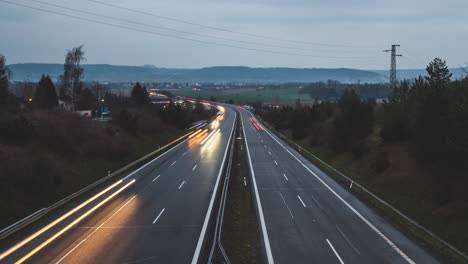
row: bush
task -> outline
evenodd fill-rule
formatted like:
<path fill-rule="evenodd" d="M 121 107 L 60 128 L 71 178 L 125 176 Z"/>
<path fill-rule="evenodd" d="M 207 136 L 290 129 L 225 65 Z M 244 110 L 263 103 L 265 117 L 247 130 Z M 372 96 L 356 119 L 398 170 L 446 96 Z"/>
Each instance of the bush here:
<path fill-rule="evenodd" d="M 130 133 L 135 134 L 138 129 L 138 120 L 136 116 L 131 113 L 126 109 L 122 109 L 120 113 L 118 119 L 119 126 L 124 130 Z"/>
<path fill-rule="evenodd" d="M 53 197 L 56 190 L 60 184 L 62 175 L 64 175 L 64 170 L 51 158 L 46 155 L 34 155 L 24 150 L 15 147 L 1 146 L 0 149 L 0 168 L 2 172 L 0 175 L 0 179 L 2 183 L 17 191 L 28 194 L 29 196 L 41 199 L 41 194 L 48 193 L 47 197 Z"/>
<path fill-rule="evenodd" d="M 380 152 L 377 158 L 377 159 L 372 162 L 371 167 L 376 173 L 381 173 L 388 169 L 390 165 L 390 163 L 388 159 L 388 153 L 383 151 L 381 152 Z"/>
<path fill-rule="evenodd" d="M 1 140 L 7 143 L 11 143 L 18 144 L 23 143 L 29 139 L 32 133 L 32 128 L 30 124 L 26 118 L 22 115 L 13 114 L 8 112 L 3 112 L 5 113 L 0 114 L 0 140 Z"/>

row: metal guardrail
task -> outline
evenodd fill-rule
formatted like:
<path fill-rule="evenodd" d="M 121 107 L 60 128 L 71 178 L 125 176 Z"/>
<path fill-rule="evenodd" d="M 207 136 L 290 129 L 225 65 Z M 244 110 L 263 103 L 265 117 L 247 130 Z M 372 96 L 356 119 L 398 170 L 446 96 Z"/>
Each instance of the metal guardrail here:
<path fill-rule="evenodd" d="M 400 217 L 419 229 L 435 240 L 462 257 L 468 260 L 468 256 L 462 251 L 441 238 L 431 231 L 424 227 L 414 220 L 409 217 L 369 190 L 363 186 L 347 176 L 315 155 L 299 145 L 295 142 L 273 128 L 265 121 L 260 117 L 256 115 L 257 119 L 259 120 L 274 133 L 282 139 L 283 139 L 291 146 L 297 147 L 299 153 L 304 153 L 308 155 L 326 167 L 345 179 L 350 182 L 350 187 L 356 187 L 360 189 L 365 193 L 383 205 L 391 210 L 395 213 Z"/>
<path fill-rule="evenodd" d="M 36 212 L 30 215 L 7 227 L 0 231 L 0 240 L 5 238 L 27 226 L 39 219 L 50 212 L 58 208 L 86 192 L 124 172 L 136 165 L 163 151 L 168 148 L 183 141 L 191 133 L 188 133 L 171 142 L 142 157 L 111 173 L 110 173 L 105 177 L 64 198 L 57 202 L 46 208 L 43 208 Z"/>

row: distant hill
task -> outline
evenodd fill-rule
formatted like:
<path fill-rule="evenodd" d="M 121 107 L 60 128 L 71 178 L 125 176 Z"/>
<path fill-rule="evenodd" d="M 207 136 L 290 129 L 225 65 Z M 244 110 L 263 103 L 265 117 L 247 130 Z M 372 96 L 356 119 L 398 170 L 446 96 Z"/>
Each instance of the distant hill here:
<path fill-rule="evenodd" d="M 137 66 L 119 66 L 100 64 L 84 64 L 84 81 L 117 82 L 133 81 L 156 82 L 168 81 L 177 82 L 288 82 L 311 82 L 331 80 L 337 80 L 344 83 L 367 82 L 381 82 L 385 81 L 385 77 L 380 73 L 369 71 L 343 68 L 337 69 L 310 68 L 306 69 L 292 68 L 257 68 L 224 66 L 203 68 L 199 69 L 181 69 L 159 68 L 153 65 Z M 24 64 L 12 64 L 8 66 L 12 72 L 12 80 L 24 80 L 37 81 L 43 73 L 48 74 L 56 80 L 63 72 L 63 65 L 59 64 L 48 64 L 26 63 Z"/>
<path fill-rule="evenodd" d="M 402 70 L 397 70 L 397 78 L 400 80 L 412 80 L 419 77 L 420 76 L 426 76 L 427 74 L 426 70 L 424 69 L 400 69 Z M 466 75 L 467 77 L 468 67 L 464 67 L 466 68 L 453 68 L 449 70 L 453 74 L 452 78 L 456 79 L 460 79 L 465 77 Z M 388 81 L 389 77 L 389 70 L 376 70 L 372 72 L 374 72 L 384 76 Z"/>

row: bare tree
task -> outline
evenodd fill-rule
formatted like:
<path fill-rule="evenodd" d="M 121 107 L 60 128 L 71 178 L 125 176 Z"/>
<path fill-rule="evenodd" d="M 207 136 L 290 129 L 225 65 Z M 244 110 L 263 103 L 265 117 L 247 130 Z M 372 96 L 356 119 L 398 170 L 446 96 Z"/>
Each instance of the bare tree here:
<path fill-rule="evenodd" d="M 75 103 L 77 102 L 80 93 L 82 89 L 82 85 L 81 78 L 83 73 L 83 69 L 81 67 L 81 62 L 86 60 L 84 56 L 83 46 L 82 45 L 67 51 L 65 58 L 64 69 L 64 73 L 61 79 L 61 89 L 60 94 L 63 99 L 71 103 L 71 111 L 75 111 Z"/>
<path fill-rule="evenodd" d="M 108 92 L 108 87 L 107 87 L 103 85 L 98 82 L 94 82 L 91 87 L 91 90 L 94 95 L 96 98 L 96 100 L 100 101 L 104 99 L 105 96 Z"/>

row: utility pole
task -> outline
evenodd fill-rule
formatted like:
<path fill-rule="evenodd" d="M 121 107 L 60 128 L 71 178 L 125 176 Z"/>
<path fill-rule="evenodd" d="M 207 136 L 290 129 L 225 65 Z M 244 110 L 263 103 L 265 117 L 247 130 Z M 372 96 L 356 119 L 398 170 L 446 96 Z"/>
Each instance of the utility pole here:
<path fill-rule="evenodd" d="M 390 76 L 390 88 L 394 88 L 397 84 L 396 69 L 396 57 L 403 56 L 399 54 L 396 54 L 396 47 L 400 47 L 401 46 L 397 44 L 393 44 L 391 49 L 389 50 L 385 50 L 382 52 L 391 52 L 391 57 Z"/>

